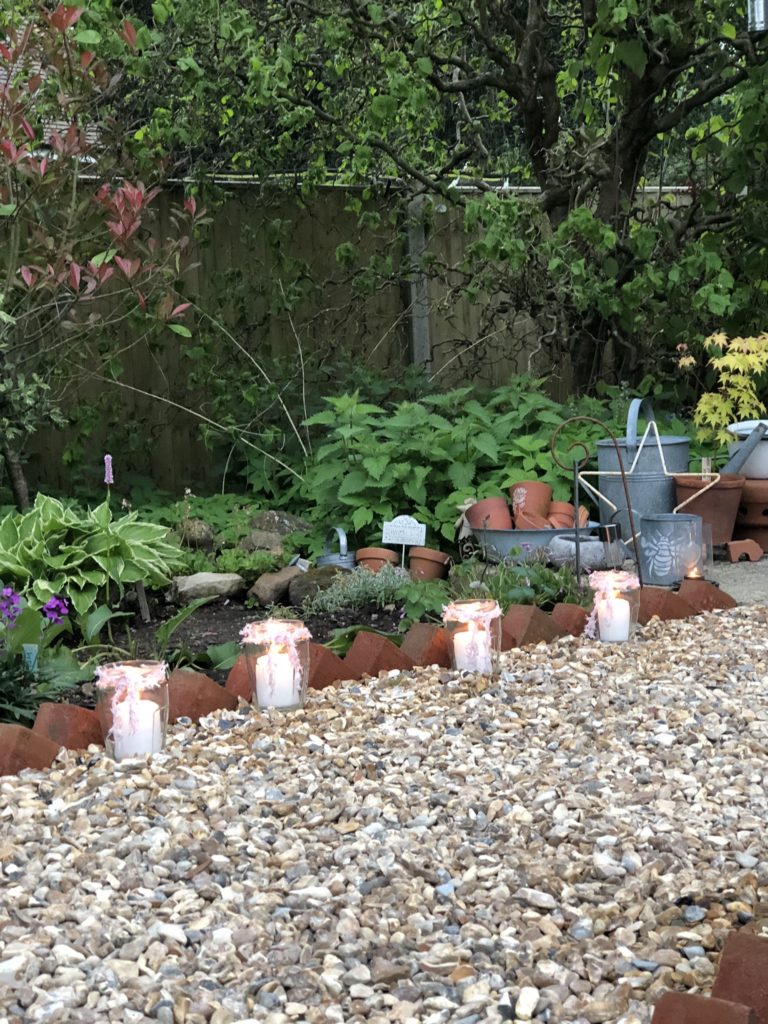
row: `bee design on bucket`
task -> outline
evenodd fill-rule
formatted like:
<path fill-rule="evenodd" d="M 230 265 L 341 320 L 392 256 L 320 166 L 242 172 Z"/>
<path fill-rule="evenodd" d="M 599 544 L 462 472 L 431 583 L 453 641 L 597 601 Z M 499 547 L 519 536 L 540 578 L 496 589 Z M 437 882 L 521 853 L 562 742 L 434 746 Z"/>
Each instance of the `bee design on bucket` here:
<path fill-rule="evenodd" d="M 673 542 L 661 533 L 655 536 L 640 536 L 640 542 L 652 576 L 661 579 L 674 576 L 677 565 L 677 549 Z"/>

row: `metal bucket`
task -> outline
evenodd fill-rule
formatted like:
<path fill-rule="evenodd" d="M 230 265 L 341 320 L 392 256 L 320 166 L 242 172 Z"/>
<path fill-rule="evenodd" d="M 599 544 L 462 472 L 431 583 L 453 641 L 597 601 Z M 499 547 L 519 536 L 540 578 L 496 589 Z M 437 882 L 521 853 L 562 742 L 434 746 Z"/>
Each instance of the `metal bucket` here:
<path fill-rule="evenodd" d="M 332 527 L 326 538 L 323 555 L 317 558 L 316 563 L 317 567 L 328 566 L 333 566 L 344 569 L 355 569 L 355 552 L 348 552 L 347 536 L 342 527 Z M 338 537 L 339 549 L 338 553 L 332 551 L 332 544 Z"/>
<path fill-rule="evenodd" d="M 637 541 L 637 554 L 644 584 L 658 586 L 672 586 L 681 582 L 687 575 L 701 575 L 703 562 L 703 533 L 701 517 L 679 513 L 644 515 L 639 520 L 639 537 Z"/>
<path fill-rule="evenodd" d="M 642 414 L 646 420 L 655 422 L 655 415 L 649 402 L 644 399 L 634 399 L 629 406 L 626 437 L 617 439 L 626 473 L 632 510 L 638 516 L 672 512 L 676 504 L 674 478 L 664 472 L 665 465 L 668 474 L 687 473 L 689 463 L 689 438 L 680 436 L 660 436 L 658 444 L 654 434 L 650 433 L 641 446 L 638 442 L 638 418 Z M 607 501 L 599 501 L 600 521 L 604 523 L 615 522 L 621 526 L 622 537 L 630 537 L 631 533 L 621 476 L 605 475 L 619 471 L 619 463 L 615 447 L 609 438 L 597 442 L 598 456 L 598 489 Z M 615 513 L 608 502 L 619 510 Z"/>

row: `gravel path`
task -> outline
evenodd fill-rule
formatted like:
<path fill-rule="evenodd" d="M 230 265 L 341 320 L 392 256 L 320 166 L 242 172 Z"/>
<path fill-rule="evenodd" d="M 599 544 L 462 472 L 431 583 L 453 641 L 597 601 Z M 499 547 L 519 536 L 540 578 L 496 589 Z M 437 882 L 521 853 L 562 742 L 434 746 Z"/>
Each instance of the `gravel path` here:
<path fill-rule="evenodd" d="M 716 562 L 707 569 L 706 577 L 716 582 L 740 604 L 768 606 L 768 558 L 763 558 L 757 562 Z"/>
<path fill-rule="evenodd" d="M 734 926 L 768 923 L 768 863 L 762 838 L 767 808 L 765 772 L 768 731 L 768 609 L 743 608 L 682 622 L 650 624 L 630 646 L 568 640 L 505 656 L 508 680 L 491 686 L 481 678 L 428 670 L 314 693 L 307 711 L 288 716 L 232 714 L 174 730 L 169 748 L 151 762 L 114 765 L 96 750 L 84 760 L 71 754 L 53 770 L 0 781 L 0 1021 L 223 1023 L 236 1021 L 301 1022 L 494 1022 L 509 1019 L 596 1024 L 648 1024 L 653 1002 L 668 988 L 708 992 L 725 933 Z"/>

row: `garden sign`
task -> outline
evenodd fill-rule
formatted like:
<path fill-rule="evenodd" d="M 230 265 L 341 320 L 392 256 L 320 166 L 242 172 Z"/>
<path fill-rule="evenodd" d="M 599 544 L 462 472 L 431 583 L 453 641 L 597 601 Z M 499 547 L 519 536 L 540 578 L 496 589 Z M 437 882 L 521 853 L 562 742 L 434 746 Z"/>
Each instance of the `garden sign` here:
<path fill-rule="evenodd" d="M 401 564 L 405 563 L 405 546 L 419 545 L 423 547 L 426 537 L 426 525 L 420 523 L 413 517 L 406 515 L 396 516 L 392 521 L 385 521 L 383 525 L 382 542 L 386 544 L 397 544 L 401 546 Z"/>

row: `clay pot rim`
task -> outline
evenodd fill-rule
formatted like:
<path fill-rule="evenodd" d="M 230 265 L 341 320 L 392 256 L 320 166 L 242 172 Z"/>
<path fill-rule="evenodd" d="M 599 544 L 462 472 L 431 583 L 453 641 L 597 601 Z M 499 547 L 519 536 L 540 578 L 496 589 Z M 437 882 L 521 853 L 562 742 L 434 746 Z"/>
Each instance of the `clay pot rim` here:
<path fill-rule="evenodd" d="M 552 528 L 546 517 L 533 513 L 523 513 L 516 515 L 516 520 L 521 519 L 527 520 L 530 525 L 522 526 L 516 526 L 517 529 L 529 530 L 532 529 L 545 529 Z"/>
<path fill-rule="evenodd" d="M 446 566 L 451 560 L 451 556 L 437 549 L 416 546 L 410 548 L 408 554 L 409 562 L 415 558 L 424 560 L 437 562 Z"/>
<path fill-rule="evenodd" d="M 572 503 L 565 501 L 552 500 L 550 504 L 550 514 L 566 514 L 575 515 L 576 510 Z"/>
<path fill-rule="evenodd" d="M 738 487 L 743 488 L 745 482 L 747 478 L 743 475 L 739 474 L 720 474 L 720 478 L 708 491 L 714 491 L 720 489 L 734 489 Z M 676 474 L 674 477 L 675 484 L 682 487 L 693 488 L 699 490 L 705 486 L 706 482 L 702 476 L 698 474 Z M 705 491 L 702 496 L 709 492 Z"/>
<path fill-rule="evenodd" d="M 395 563 L 399 562 L 399 557 L 398 553 L 387 548 L 370 547 L 359 549 L 355 552 L 356 561 L 367 559 L 379 559 Z"/>

